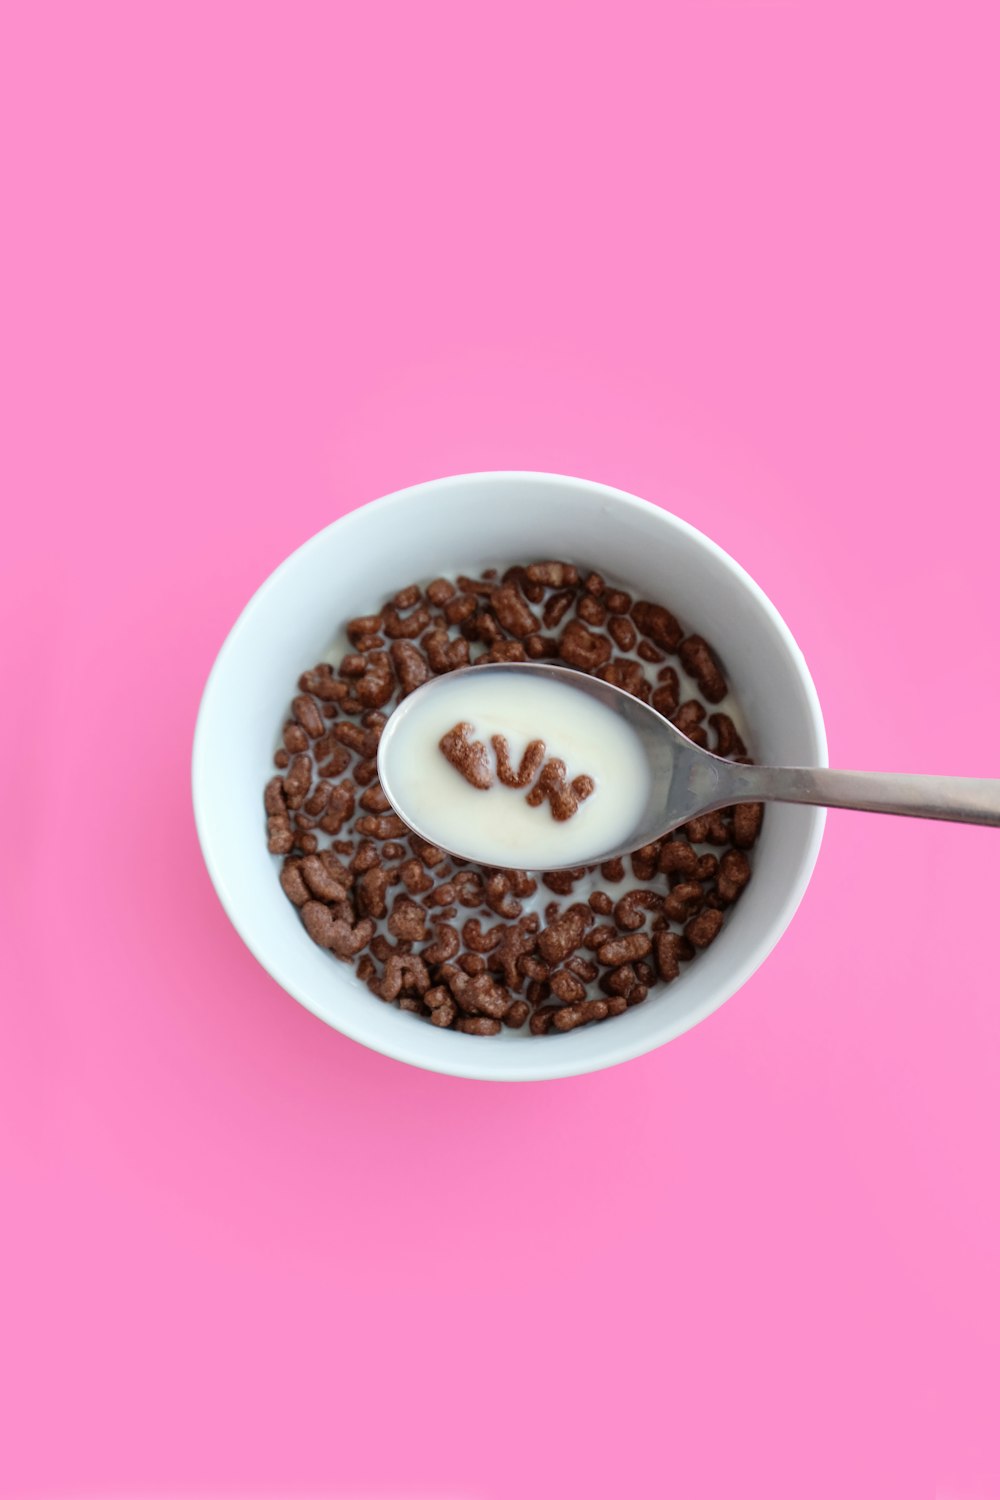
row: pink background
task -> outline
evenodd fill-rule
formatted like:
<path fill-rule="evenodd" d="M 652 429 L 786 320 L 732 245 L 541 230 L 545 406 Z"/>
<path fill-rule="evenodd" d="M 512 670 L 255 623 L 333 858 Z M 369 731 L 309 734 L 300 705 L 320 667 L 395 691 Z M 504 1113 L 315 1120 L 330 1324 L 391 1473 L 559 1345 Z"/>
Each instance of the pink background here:
<path fill-rule="evenodd" d="M 781 947 L 737 999 L 674 1046 L 601 1076 L 530 1087 L 485 1086 L 419 1073 L 350 1044 L 283 996 L 229 929 L 200 861 L 189 805 L 189 749 L 199 694 L 218 645 L 251 591 L 287 552 L 346 508 L 418 479 L 475 468 L 549 468 L 609 481 L 671 507 L 721 541 L 769 591 L 804 645 L 826 710 L 834 764 L 991 774 L 1000 770 L 996 684 L 998 432 L 997 8 L 991 3 L 472 3 L 7 5 L 0 48 L 4 218 L 2 647 L 5 659 L 3 1039 L 0 1048 L 3 1198 L 0 1488 L 4 1496 L 579 1497 L 999 1497 L 1000 1062 L 996 833 L 833 814 L 813 886 Z"/>

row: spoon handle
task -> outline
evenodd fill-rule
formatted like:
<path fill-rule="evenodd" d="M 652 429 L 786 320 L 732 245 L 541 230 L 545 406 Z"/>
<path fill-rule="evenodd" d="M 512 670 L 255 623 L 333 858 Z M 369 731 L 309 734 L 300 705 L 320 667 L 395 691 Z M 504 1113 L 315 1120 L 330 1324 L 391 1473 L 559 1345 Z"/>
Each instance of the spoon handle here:
<path fill-rule="evenodd" d="M 741 767 L 734 779 L 735 801 L 773 801 L 808 804 L 1000 827 L 1000 780 L 906 774 L 853 772 L 814 768 Z"/>

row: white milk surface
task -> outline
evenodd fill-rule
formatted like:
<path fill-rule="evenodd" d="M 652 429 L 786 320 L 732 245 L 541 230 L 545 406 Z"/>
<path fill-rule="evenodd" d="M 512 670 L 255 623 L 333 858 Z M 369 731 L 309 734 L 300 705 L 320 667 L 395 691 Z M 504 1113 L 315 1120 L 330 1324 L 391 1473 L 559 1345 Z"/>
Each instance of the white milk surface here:
<path fill-rule="evenodd" d="M 517 868 L 570 867 L 590 862 L 628 840 L 647 806 L 652 781 L 640 739 L 613 710 L 571 687 L 518 673 L 472 673 L 454 679 L 442 678 L 408 704 L 386 750 L 385 781 L 403 818 L 428 838 L 449 851 L 483 864 Z M 472 787 L 439 749 L 440 738 L 460 722 L 472 724 L 473 738 L 484 743 L 495 768 L 491 736 L 505 735 L 515 768 L 530 740 L 543 739 L 547 757 L 564 761 L 568 780 L 584 774 L 594 779 L 595 790 L 565 822 L 554 819 L 548 800 L 534 808 L 526 801 L 527 788 L 510 788 L 498 780 L 487 790 Z"/>

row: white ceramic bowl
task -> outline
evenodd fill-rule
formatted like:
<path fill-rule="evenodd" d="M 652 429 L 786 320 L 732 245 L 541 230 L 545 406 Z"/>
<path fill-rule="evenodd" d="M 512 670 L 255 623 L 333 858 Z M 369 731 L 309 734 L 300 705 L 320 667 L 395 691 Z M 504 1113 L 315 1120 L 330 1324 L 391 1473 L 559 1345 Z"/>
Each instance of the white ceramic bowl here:
<path fill-rule="evenodd" d="M 262 789 L 297 676 L 325 653 L 342 622 L 410 581 L 548 556 L 565 557 L 596 568 L 643 596 L 668 603 L 688 629 L 703 633 L 717 648 L 747 717 L 757 760 L 779 764 L 826 765 L 826 739 L 818 699 L 802 654 L 776 609 L 749 576 L 715 544 L 679 518 L 630 495 L 596 483 L 538 472 L 461 475 L 418 485 L 356 509 L 315 536 L 279 565 L 247 605 L 218 654 L 203 695 L 194 741 L 193 790 L 197 827 L 206 864 L 223 906 L 250 951 L 286 991 L 323 1020 L 357 1041 L 400 1060 L 439 1072 L 490 1080 L 534 1080 L 592 1072 L 648 1052 L 691 1028 L 734 994 L 772 951 L 795 911 L 814 868 L 825 818 L 819 809 L 771 806 L 754 857 L 754 877 L 719 937 L 672 985 L 655 988 L 643 1005 L 600 1025 L 540 1038 L 507 1033 L 485 1039 L 440 1029 L 374 998 L 348 968 L 312 943 L 281 889 L 263 835 Z"/>

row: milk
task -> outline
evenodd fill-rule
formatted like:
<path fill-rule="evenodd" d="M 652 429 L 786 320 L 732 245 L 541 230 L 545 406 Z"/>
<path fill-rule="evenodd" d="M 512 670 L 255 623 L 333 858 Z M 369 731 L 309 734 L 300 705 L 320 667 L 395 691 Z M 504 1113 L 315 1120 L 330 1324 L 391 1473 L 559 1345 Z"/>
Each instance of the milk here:
<path fill-rule="evenodd" d="M 538 675 L 485 671 L 440 678 L 406 705 L 384 746 L 384 782 L 402 816 L 425 837 L 451 852 L 483 864 L 517 868 L 569 867 L 595 861 L 628 841 L 639 824 L 649 800 L 651 779 L 641 740 L 611 708 L 582 692 Z M 526 801 L 526 788 L 511 788 L 497 780 L 486 790 L 470 785 L 439 749 L 441 737 L 459 723 L 471 724 L 474 738 L 486 745 L 494 769 L 493 735 L 505 736 L 515 768 L 530 740 L 544 740 L 547 757 L 564 761 L 568 781 L 582 774 L 593 778 L 594 790 L 565 822 L 556 820 L 547 801 L 534 808 Z"/>

